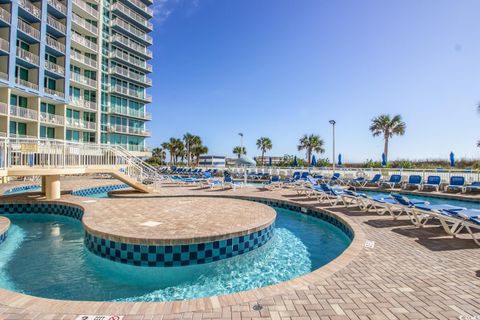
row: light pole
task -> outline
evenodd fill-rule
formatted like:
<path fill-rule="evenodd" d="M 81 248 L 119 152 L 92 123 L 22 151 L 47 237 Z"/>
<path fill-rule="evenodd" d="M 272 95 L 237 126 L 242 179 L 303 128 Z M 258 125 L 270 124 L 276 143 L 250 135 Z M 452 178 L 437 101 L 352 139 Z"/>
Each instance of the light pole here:
<path fill-rule="evenodd" d="M 241 156 L 244 152 L 243 151 L 243 140 L 244 134 L 242 133 L 238 133 L 238 134 L 240 137 L 240 158 Z M 246 186 L 247 182 L 247 171 L 245 166 L 244 168 L 244 183 Z"/>
<path fill-rule="evenodd" d="M 336 164 L 335 157 L 335 126 L 336 122 L 335 120 L 331 120 L 328 122 L 332 125 L 333 135 L 333 156 L 332 160 L 333 168 L 333 173 L 335 173 Z"/>

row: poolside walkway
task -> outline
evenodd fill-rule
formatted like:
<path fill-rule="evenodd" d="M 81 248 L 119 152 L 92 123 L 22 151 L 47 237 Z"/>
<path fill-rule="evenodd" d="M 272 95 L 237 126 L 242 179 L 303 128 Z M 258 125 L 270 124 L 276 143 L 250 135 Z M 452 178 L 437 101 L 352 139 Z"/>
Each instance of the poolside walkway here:
<path fill-rule="evenodd" d="M 153 314 L 138 306 L 138 314 L 125 315 L 124 320 L 188 319 L 253 319 L 260 318 L 285 319 L 480 319 L 480 248 L 469 238 L 453 239 L 444 235 L 443 230 L 437 226 L 429 226 L 423 229 L 415 228 L 405 217 L 393 222 L 389 216 L 379 216 L 373 213 L 365 213 L 339 206 L 330 210 L 351 222 L 363 233 L 364 241 L 368 239 L 370 246 L 357 248 L 357 252 L 341 270 L 325 270 L 325 276 L 291 291 L 271 290 L 271 296 L 264 293 L 258 294 L 254 290 L 233 297 L 246 297 L 237 303 L 227 299 L 209 299 L 211 303 L 201 305 L 197 302 L 182 302 L 180 308 L 158 309 L 158 314 Z M 292 190 L 268 191 L 251 188 L 224 191 L 167 185 L 157 194 L 124 194 L 119 190 L 120 199 L 99 199 L 94 203 L 84 203 L 84 199 L 67 195 L 64 200 L 86 206 L 87 210 L 113 205 L 129 210 L 141 210 L 137 197 L 151 198 L 157 196 L 177 196 L 182 195 L 203 196 L 255 197 L 278 199 L 303 205 L 321 207 L 316 202 L 295 194 Z M 67 310 L 60 314 L 32 311 L 27 308 L 13 308 L 10 301 L 0 300 L 0 319 L 76 319 L 78 314 Z M 78 189 L 86 186 L 115 184 L 114 180 L 76 178 L 62 181 L 63 188 Z M 193 312 L 184 312 L 190 303 L 197 303 Z M 122 314 L 122 310 L 111 309 L 111 313 Z M 37 299 L 25 296 L 23 302 L 27 305 L 28 299 Z M 59 311 L 63 309 L 61 301 L 57 306 Z M 259 303 L 261 310 L 254 308 Z"/>

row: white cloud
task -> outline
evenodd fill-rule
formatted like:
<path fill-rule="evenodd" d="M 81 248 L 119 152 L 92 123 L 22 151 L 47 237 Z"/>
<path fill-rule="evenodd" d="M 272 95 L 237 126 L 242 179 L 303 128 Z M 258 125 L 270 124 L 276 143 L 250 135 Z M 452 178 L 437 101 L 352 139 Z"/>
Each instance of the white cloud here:
<path fill-rule="evenodd" d="M 181 6 L 186 9 L 186 15 L 188 16 L 192 15 L 199 5 L 200 0 L 155 0 L 151 7 L 153 11 L 153 19 L 157 22 L 163 22 L 168 19 L 171 14 Z"/>

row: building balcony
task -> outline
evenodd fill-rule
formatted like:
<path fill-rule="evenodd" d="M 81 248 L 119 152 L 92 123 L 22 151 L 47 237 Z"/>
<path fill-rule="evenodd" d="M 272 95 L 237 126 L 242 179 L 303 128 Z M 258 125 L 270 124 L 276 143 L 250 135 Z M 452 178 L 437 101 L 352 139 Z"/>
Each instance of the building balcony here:
<path fill-rule="evenodd" d="M 72 20 L 73 24 L 79 27 L 83 30 L 88 32 L 92 35 L 97 36 L 98 32 L 98 28 L 90 23 L 88 23 L 85 19 L 74 13 L 72 15 Z"/>
<path fill-rule="evenodd" d="M 133 135 L 144 136 L 146 137 L 151 136 L 151 132 L 149 130 L 142 128 L 137 128 L 128 126 L 118 125 L 111 125 L 108 127 L 108 131 L 114 133 L 121 133 Z"/>
<path fill-rule="evenodd" d="M 35 17 L 39 19 L 41 19 L 41 10 L 30 2 L 31 1 L 25 0 L 18 0 L 19 7 L 29 13 Z"/>
<path fill-rule="evenodd" d="M 110 85 L 109 88 L 109 92 L 111 93 L 123 95 L 128 97 L 140 100 L 144 102 L 151 103 L 152 101 L 152 97 L 144 92 L 144 90 L 139 92 L 131 89 L 127 87 L 125 87 L 118 85 Z"/>
<path fill-rule="evenodd" d="M 79 119 L 65 118 L 65 122 L 68 127 L 83 129 L 88 130 L 96 130 L 96 126 L 97 127 L 95 122 L 85 121 Z"/>
<path fill-rule="evenodd" d="M 5 51 L 3 52 L 9 53 L 9 45 L 10 45 L 9 41 L 6 40 L 2 38 L 0 38 L 0 50 Z"/>
<path fill-rule="evenodd" d="M 53 125 L 63 126 L 65 123 L 65 119 L 63 116 L 59 115 L 52 114 L 44 112 L 40 112 L 40 121 L 46 123 Z"/>
<path fill-rule="evenodd" d="M 84 75 L 72 72 L 70 74 L 70 80 L 75 83 L 88 87 L 91 89 L 96 89 L 97 87 L 97 81 L 94 79 L 89 78 L 84 76 Z"/>
<path fill-rule="evenodd" d="M 135 10 L 140 14 L 147 17 L 148 18 L 152 18 L 153 16 L 153 10 L 147 5 L 141 1 L 139 0 L 126 0 L 124 1 L 125 5 L 129 6 Z"/>
<path fill-rule="evenodd" d="M 8 113 L 8 105 L 6 103 L 2 102 L 0 102 L 0 114 L 3 115 L 7 115 Z"/>
<path fill-rule="evenodd" d="M 64 98 L 65 97 L 65 93 L 64 92 L 56 91 L 56 90 L 45 87 L 44 86 L 44 91 L 45 93 L 50 95 L 56 97 Z"/>
<path fill-rule="evenodd" d="M 12 23 L 11 22 L 11 15 L 8 11 L 1 7 L 0 8 L 0 20 L 8 24 Z"/>
<path fill-rule="evenodd" d="M 28 81 L 18 78 L 16 78 L 16 84 L 26 87 L 30 89 L 37 90 L 37 92 L 39 88 L 38 84 Z"/>
<path fill-rule="evenodd" d="M 47 0 L 48 5 L 49 5 L 56 10 L 64 15 L 68 14 L 67 13 L 67 7 L 63 4 L 57 0 Z"/>
<path fill-rule="evenodd" d="M 45 63 L 45 68 L 50 71 L 58 74 L 64 76 L 65 74 L 65 70 L 63 66 L 56 64 L 52 62 L 46 60 Z"/>
<path fill-rule="evenodd" d="M 9 77 L 7 73 L 0 71 L 0 79 L 7 80 L 9 79 Z"/>
<path fill-rule="evenodd" d="M 66 34 L 66 25 L 53 17 L 49 14 L 48 13 L 47 20 L 47 24 L 60 32 L 64 34 Z"/>
<path fill-rule="evenodd" d="M 152 114 L 150 113 L 145 112 L 141 112 L 131 109 L 127 108 L 109 107 L 108 111 L 112 114 L 118 115 L 125 116 L 138 119 L 145 120 L 147 121 L 152 120 Z"/>
<path fill-rule="evenodd" d="M 97 61 L 85 56 L 85 55 L 82 54 L 75 51 L 71 51 L 70 56 L 72 61 L 77 62 L 81 64 L 90 68 L 96 69 L 97 67 Z"/>
<path fill-rule="evenodd" d="M 35 39 L 36 40 L 40 40 L 40 31 L 37 29 L 28 24 L 22 20 L 19 19 L 18 22 L 18 29 L 27 35 Z"/>
<path fill-rule="evenodd" d="M 72 3 L 79 8 L 85 13 L 93 18 L 98 20 L 99 16 L 99 11 L 89 6 L 85 1 L 81 0 L 72 0 Z"/>
<path fill-rule="evenodd" d="M 131 67 L 137 68 L 146 72 L 152 72 L 152 65 L 149 64 L 137 58 L 135 58 L 130 55 L 126 54 L 121 51 L 117 50 L 113 50 L 110 54 L 110 58 L 118 59 L 121 63 L 129 63 Z"/>
<path fill-rule="evenodd" d="M 119 2 L 115 2 L 111 7 L 113 12 L 115 12 L 120 15 L 127 19 L 132 23 L 143 30 L 149 32 L 153 30 L 153 25 L 148 19 L 129 8 L 123 4 Z M 76 1 L 82 1 L 80 0 L 73 0 Z"/>
<path fill-rule="evenodd" d="M 62 53 L 65 53 L 65 45 L 59 41 L 55 39 L 47 34 L 46 37 L 46 44 L 50 47 Z"/>
<path fill-rule="evenodd" d="M 75 98 L 71 96 L 70 95 L 70 100 L 69 105 L 74 107 L 83 109 L 87 110 L 91 112 L 93 111 L 97 111 L 97 102 L 89 101 L 82 98 Z"/>
<path fill-rule="evenodd" d="M 130 81 L 131 82 L 135 82 L 138 84 L 145 86 L 151 87 L 152 85 L 152 80 L 145 75 L 137 74 L 139 73 L 132 72 L 124 68 L 117 66 L 109 68 L 111 74 L 112 74 L 123 78 Z"/>
<path fill-rule="evenodd" d="M 122 18 L 115 17 L 111 22 L 110 26 L 113 28 L 116 28 L 118 32 L 125 33 L 126 31 L 126 34 L 132 37 L 146 45 L 151 45 L 153 42 L 153 38 L 150 36 L 145 32 L 135 27 L 129 23 L 121 19 Z"/>
<path fill-rule="evenodd" d="M 33 53 L 18 47 L 17 46 L 16 51 L 17 57 L 29 63 L 30 64 L 37 66 L 39 65 L 39 56 Z"/>
<path fill-rule="evenodd" d="M 119 34 L 116 34 L 110 37 L 110 41 L 114 44 L 122 46 L 122 48 L 127 49 L 125 50 L 130 50 L 146 59 L 151 59 L 153 55 L 151 50 L 148 49 L 144 46 L 137 43 L 126 37 Z"/>
<path fill-rule="evenodd" d="M 86 49 L 93 53 L 97 53 L 98 47 L 95 43 L 75 33 L 72 33 L 71 37 L 72 41 L 72 44 L 76 44 L 80 46 L 81 48 Z"/>
<path fill-rule="evenodd" d="M 27 108 L 10 105 L 10 111 L 9 113 L 11 117 L 14 117 L 28 120 L 37 121 L 38 119 L 38 112 L 35 110 L 29 109 Z"/>

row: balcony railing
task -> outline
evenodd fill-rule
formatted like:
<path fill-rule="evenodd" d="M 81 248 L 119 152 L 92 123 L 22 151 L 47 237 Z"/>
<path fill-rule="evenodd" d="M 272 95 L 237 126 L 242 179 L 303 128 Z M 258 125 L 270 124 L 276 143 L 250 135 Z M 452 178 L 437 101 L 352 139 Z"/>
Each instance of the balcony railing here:
<path fill-rule="evenodd" d="M 138 0 L 127 0 L 134 5 L 138 8 L 146 13 L 150 16 L 153 16 L 153 10 L 147 6 L 147 5 L 142 2 Z"/>
<path fill-rule="evenodd" d="M 40 19 L 41 17 L 41 10 L 31 3 L 30 1 L 26 0 L 18 0 L 19 5 L 20 7 L 34 16 Z"/>
<path fill-rule="evenodd" d="M 47 19 L 47 23 L 54 28 L 65 34 L 66 32 L 66 25 L 49 14 L 48 13 Z"/>
<path fill-rule="evenodd" d="M 48 4 L 55 8 L 57 10 L 61 12 L 65 15 L 66 15 L 67 11 L 67 9 L 65 5 L 56 0 L 48 0 Z"/>
<path fill-rule="evenodd" d="M 87 109 L 91 111 L 97 111 L 97 103 L 92 101 L 88 101 L 82 98 L 75 98 L 71 96 L 70 97 L 70 101 L 69 105 L 74 106 L 80 108 Z"/>
<path fill-rule="evenodd" d="M 10 45 L 9 41 L 6 40 L 2 38 L 0 38 L 0 49 L 4 51 L 9 51 L 9 43 Z"/>
<path fill-rule="evenodd" d="M 3 21 L 8 23 L 9 25 L 11 22 L 11 15 L 8 11 L 1 7 L 0 8 L 0 20 L 4 20 Z"/>
<path fill-rule="evenodd" d="M 98 10 L 94 9 L 94 8 L 89 6 L 87 3 L 82 0 L 73 0 L 72 3 L 76 5 L 89 14 L 95 17 L 96 18 L 98 18 L 99 14 Z"/>
<path fill-rule="evenodd" d="M 120 27 L 142 40 L 148 43 L 152 44 L 153 40 L 154 39 L 145 32 L 135 27 L 129 23 L 119 18 L 113 18 L 111 24 L 112 27 L 116 25 L 120 26 Z"/>
<path fill-rule="evenodd" d="M 46 60 L 45 63 L 45 65 L 46 69 L 47 69 L 58 74 L 64 75 L 65 74 L 65 70 L 63 66 L 56 64 L 50 61 Z"/>
<path fill-rule="evenodd" d="M 59 41 L 48 35 L 46 35 L 46 42 L 48 46 L 52 47 L 61 52 L 65 52 L 65 45 Z"/>
<path fill-rule="evenodd" d="M 21 59 L 33 64 L 38 65 L 39 65 L 39 56 L 35 54 L 21 48 L 17 47 L 17 57 L 21 58 Z"/>
<path fill-rule="evenodd" d="M 6 103 L 2 102 L 0 102 L 0 114 L 5 115 L 7 115 L 8 109 L 8 105 Z"/>
<path fill-rule="evenodd" d="M 146 70 L 150 72 L 152 72 L 152 65 L 149 64 L 144 61 L 143 61 L 138 58 L 136 58 L 121 51 L 117 50 L 113 50 L 110 54 L 110 58 L 116 57 L 117 58 L 130 63 L 135 66 Z"/>
<path fill-rule="evenodd" d="M 8 74 L 4 72 L 0 71 L 0 77 L 1 79 L 8 80 Z"/>
<path fill-rule="evenodd" d="M 97 81 L 94 79 L 89 78 L 83 75 L 77 73 L 71 72 L 70 75 L 70 80 L 81 84 L 95 88 L 96 88 L 97 84 Z"/>
<path fill-rule="evenodd" d="M 115 41 L 119 42 L 125 46 L 137 52 L 150 58 L 152 58 L 152 51 L 148 49 L 144 46 L 140 45 L 126 37 L 119 34 L 116 34 L 111 37 L 111 42 Z"/>
<path fill-rule="evenodd" d="M 63 98 L 65 97 L 65 93 L 58 91 L 56 91 L 56 90 L 45 87 L 44 88 L 45 93 L 49 94 L 50 95 Z"/>
<path fill-rule="evenodd" d="M 23 32 L 38 40 L 40 40 L 40 31 L 23 21 L 24 20 L 19 19 L 18 22 L 18 28 Z"/>
<path fill-rule="evenodd" d="M 44 112 L 40 112 L 40 121 L 43 122 L 51 124 L 62 125 L 64 125 L 65 122 L 65 118 L 62 116 L 48 113 Z"/>
<path fill-rule="evenodd" d="M 93 68 L 97 68 L 97 61 L 94 60 L 78 52 L 72 50 L 70 55 L 71 59 L 72 59 L 79 62 L 89 66 Z"/>
<path fill-rule="evenodd" d="M 131 79 L 135 81 L 143 83 L 149 86 L 153 85 L 152 84 L 152 80 L 144 75 L 139 74 L 134 72 L 132 72 L 124 68 L 117 66 L 115 66 L 110 68 L 110 73 L 120 75 L 126 78 Z"/>
<path fill-rule="evenodd" d="M 129 17 L 139 25 L 146 28 L 150 30 L 153 30 L 153 24 L 146 19 L 146 18 L 127 7 L 123 4 L 119 2 L 117 2 L 112 5 L 112 10 L 118 10 L 122 12 L 127 16 Z M 80 0 L 73 0 L 76 1 L 82 1 Z"/>
<path fill-rule="evenodd" d="M 151 120 L 152 118 L 152 114 L 150 113 L 137 111 L 133 109 L 130 109 L 126 110 L 126 108 L 109 107 L 109 113 L 126 116 L 141 119 L 147 120 Z"/>
<path fill-rule="evenodd" d="M 79 120 L 81 119 L 66 118 L 65 121 L 66 125 L 70 127 L 86 129 L 92 130 L 96 130 L 96 123 L 94 122 Z"/>
<path fill-rule="evenodd" d="M 39 88 L 38 84 L 18 78 L 16 78 L 16 83 L 23 86 L 36 90 L 40 89 Z"/>
<path fill-rule="evenodd" d="M 93 42 L 75 33 L 72 33 L 71 37 L 73 41 L 81 45 L 90 49 L 90 50 L 97 51 L 98 49 L 98 45 Z"/>
<path fill-rule="evenodd" d="M 33 120 L 37 121 L 38 117 L 38 112 L 34 110 L 22 107 L 21 107 L 10 105 L 10 116 L 26 119 Z"/>
<path fill-rule="evenodd" d="M 138 91 L 130 89 L 130 88 L 119 85 L 110 85 L 110 92 L 115 93 L 121 94 L 139 99 L 150 102 L 152 101 L 152 97 L 144 92 L 145 91 Z"/>
<path fill-rule="evenodd" d="M 149 130 L 142 128 L 137 128 L 129 126 L 119 125 L 110 125 L 109 127 L 109 131 L 111 132 L 120 133 L 124 133 L 128 134 L 146 136 L 150 136 L 151 134 Z"/>
<path fill-rule="evenodd" d="M 98 28 L 92 24 L 87 22 L 85 19 L 74 13 L 73 13 L 72 17 L 72 21 L 79 26 L 96 35 L 98 31 Z"/>

